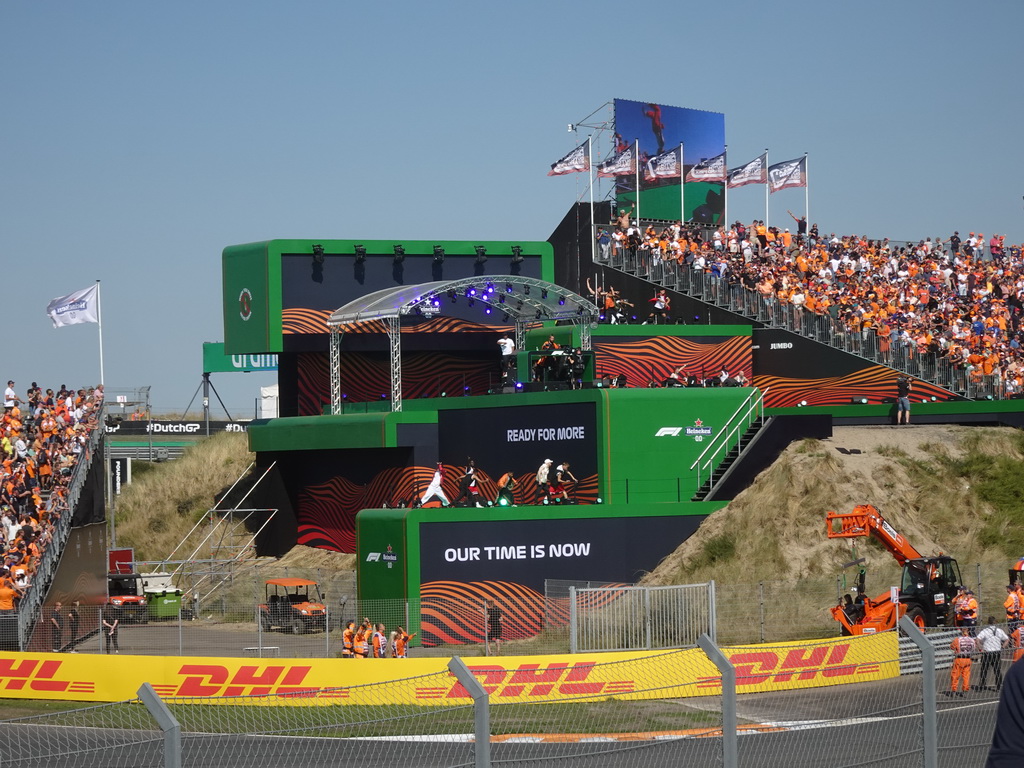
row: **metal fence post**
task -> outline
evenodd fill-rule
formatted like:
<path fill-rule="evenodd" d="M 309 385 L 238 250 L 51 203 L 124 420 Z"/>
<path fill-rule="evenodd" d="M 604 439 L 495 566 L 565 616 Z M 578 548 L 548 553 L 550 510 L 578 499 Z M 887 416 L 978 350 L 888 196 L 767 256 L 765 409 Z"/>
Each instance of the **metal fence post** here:
<path fill-rule="evenodd" d="M 899 627 L 922 652 L 922 671 L 923 747 L 925 768 L 938 768 L 937 700 L 937 696 L 935 675 L 936 671 L 936 655 L 934 647 L 923 632 L 905 615 L 899 622 Z"/>
<path fill-rule="evenodd" d="M 714 580 L 709 580 L 708 585 L 709 613 L 709 627 L 708 634 L 713 641 L 717 643 L 717 606 L 716 585 Z"/>
<path fill-rule="evenodd" d="M 163 745 L 163 768 L 181 768 L 182 761 L 181 729 L 179 723 L 157 694 L 150 684 L 147 682 L 142 685 L 138 691 L 139 698 L 162 730 L 164 738 Z"/>
<path fill-rule="evenodd" d="M 983 593 L 982 570 L 981 563 L 976 563 L 977 585 L 977 593 L 979 605 L 978 618 L 980 622 L 984 609 L 984 602 L 982 598 Z"/>
<path fill-rule="evenodd" d="M 722 720 L 723 742 L 723 768 L 738 768 L 738 736 L 736 676 L 735 668 L 707 634 L 703 634 L 697 639 L 697 644 L 722 675 Z"/>
<path fill-rule="evenodd" d="M 576 597 L 576 587 L 570 585 L 568 589 L 569 595 L 569 633 L 570 653 L 574 654 L 577 653 L 578 644 L 577 640 L 578 624 L 578 617 Z"/>
<path fill-rule="evenodd" d="M 487 692 L 461 659 L 453 656 L 447 667 L 474 699 L 474 768 L 490 768 L 491 763 L 490 744 L 489 711 L 489 700 Z"/>
<path fill-rule="evenodd" d="M 759 581 L 759 603 L 760 625 L 760 642 L 762 643 L 766 642 L 765 637 L 765 604 L 764 581 Z"/>
<path fill-rule="evenodd" d="M 643 591 L 645 622 L 645 649 L 650 650 L 652 646 L 651 623 L 650 588 L 646 587 Z"/>
<path fill-rule="evenodd" d="M 324 625 L 325 639 L 325 658 L 330 658 L 330 644 L 331 622 L 331 614 L 329 605 L 325 605 L 325 621 Z"/>
<path fill-rule="evenodd" d="M 179 601 L 178 608 L 178 614 L 177 618 L 178 630 L 179 652 L 179 656 L 183 656 L 183 634 L 182 611 L 182 606 L 181 601 Z"/>

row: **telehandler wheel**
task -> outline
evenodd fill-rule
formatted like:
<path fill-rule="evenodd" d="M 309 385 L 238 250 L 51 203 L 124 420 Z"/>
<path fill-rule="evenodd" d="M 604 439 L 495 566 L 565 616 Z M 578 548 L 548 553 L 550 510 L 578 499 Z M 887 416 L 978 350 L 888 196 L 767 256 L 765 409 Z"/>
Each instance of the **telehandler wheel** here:
<path fill-rule="evenodd" d="M 926 621 L 924 612 L 920 607 L 916 606 L 907 611 L 906 615 L 917 627 L 923 631 L 926 626 Z"/>

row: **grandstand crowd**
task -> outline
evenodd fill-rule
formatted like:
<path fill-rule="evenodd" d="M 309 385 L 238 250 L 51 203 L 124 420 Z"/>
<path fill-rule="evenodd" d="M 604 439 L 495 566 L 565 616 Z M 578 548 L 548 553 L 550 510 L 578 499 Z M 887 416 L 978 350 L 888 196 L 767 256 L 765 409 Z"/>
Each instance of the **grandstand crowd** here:
<path fill-rule="evenodd" d="M 44 553 L 52 540 L 57 522 L 68 512 L 67 493 L 73 469 L 87 442 L 91 430 L 97 426 L 103 399 L 103 387 L 73 390 L 63 387 L 43 390 L 34 381 L 23 399 L 16 393 L 14 381 L 8 381 L 5 391 L 3 416 L 0 420 L 0 531 L 3 537 L 3 558 L 0 564 L 0 612 L 12 612 L 32 583 L 33 576 Z"/>
<path fill-rule="evenodd" d="M 972 378 L 993 377 L 1001 382 L 1000 390 L 1009 396 L 1024 392 L 1024 355 L 1021 316 L 1024 305 L 1024 262 L 1021 245 L 1007 245 L 1003 236 L 970 232 L 964 239 L 957 230 L 947 238 L 929 237 L 914 243 L 899 243 L 856 235 L 820 235 L 816 224 L 808 230 L 806 220 L 793 215 L 795 231 L 766 226 L 760 221 L 705 230 L 676 223 L 660 228 L 649 225 L 643 228 L 623 213 L 611 228 L 598 230 L 599 259 L 605 261 L 628 249 L 652 263 L 673 262 L 718 277 L 779 304 L 787 304 L 816 315 L 827 316 L 846 333 L 877 337 L 879 350 L 899 349 L 906 355 L 930 353 L 967 371 Z"/>

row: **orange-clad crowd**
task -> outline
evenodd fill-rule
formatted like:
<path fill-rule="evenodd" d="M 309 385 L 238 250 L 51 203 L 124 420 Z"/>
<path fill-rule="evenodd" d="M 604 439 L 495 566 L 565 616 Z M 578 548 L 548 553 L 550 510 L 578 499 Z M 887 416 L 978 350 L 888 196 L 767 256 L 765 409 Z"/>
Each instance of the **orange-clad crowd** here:
<path fill-rule="evenodd" d="M 642 228 L 626 216 L 618 218 L 612 232 L 598 230 L 602 259 L 631 251 L 642 264 L 674 264 L 718 277 L 759 296 L 773 305 L 789 305 L 806 313 L 831 318 L 831 325 L 844 333 L 871 340 L 882 354 L 896 349 L 906 356 L 929 354 L 965 370 L 973 380 L 991 376 L 1000 382 L 999 391 L 1009 396 L 1024 391 L 1024 356 L 1021 334 L 1021 315 L 1024 308 L 1024 262 L 1021 245 L 1006 245 L 1005 236 L 971 232 L 962 238 L 958 230 L 945 239 L 937 237 L 902 243 L 856 235 L 819 235 L 816 224 L 807 231 L 806 221 L 793 215 L 795 232 L 765 225 L 761 221 L 702 231 L 676 223 L 658 229 L 651 225 Z"/>
<path fill-rule="evenodd" d="M 103 387 L 73 390 L 63 387 L 43 390 L 34 381 L 23 398 L 16 391 L 14 381 L 9 381 L 5 389 L 3 415 L 0 420 L 0 533 L 2 537 L 3 557 L 0 567 L 0 612 L 16 611 L 19 600 L 31 586 L 34 573 L 52 538 L 56 523 L 68 512 L 67 491 L 74 467 L 88 439 L 90 431 L 97 426 L 103 398 Z"/>

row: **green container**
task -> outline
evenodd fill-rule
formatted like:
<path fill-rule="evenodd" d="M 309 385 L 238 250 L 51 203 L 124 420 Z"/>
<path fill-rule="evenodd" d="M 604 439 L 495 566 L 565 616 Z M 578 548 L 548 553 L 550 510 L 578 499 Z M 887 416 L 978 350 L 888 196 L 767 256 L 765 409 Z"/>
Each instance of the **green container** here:
<path fill-rule="evenodd" d="M 182 592 L 179 590 L 155 593 L 146 593 L 146 597 L 150 619 L 156 619 L 177 618 L 181 607 L 182 599 Z"/>

